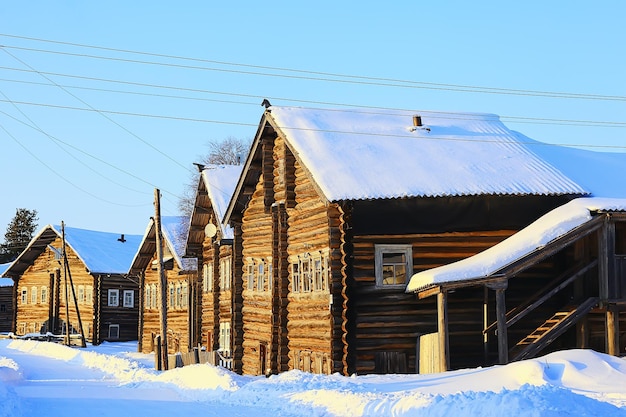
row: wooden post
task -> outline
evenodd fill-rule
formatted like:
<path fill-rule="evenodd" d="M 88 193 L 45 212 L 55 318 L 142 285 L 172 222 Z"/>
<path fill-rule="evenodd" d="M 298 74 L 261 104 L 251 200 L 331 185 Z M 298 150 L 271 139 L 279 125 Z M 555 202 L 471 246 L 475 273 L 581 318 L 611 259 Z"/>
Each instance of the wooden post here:
<path fill-rule="evenodd" d="M 155 351 L 155 369 L 159 371 L 163 369 L 162 364 L 163 358 L 161 352 L 161 339 L 160 335 L 156 335 L 154 339 Z"/>
<path fill-rule="evenodd" d="M 145 294 L 145 275 L 144 270 L 138 274 L 139 284 L 139 306 L 138 329 L 138 339 L 137 352 L 140 353 L 143 351 L 143 342 L 144 320 Z"/>
<path fill-rule="evenodd" d="M 619 355 L 619 311 L 618 307 L 614 304 L 610 304 L 607 306 L 606 319 L 606 349 L 608 354 L 615 356 Z"/>
<path fill-rule="evenodd" d="M 157 268 L 159 277 L 160 291 L 160 306 L 159 310 L 160 322 L 160 343 L 161 349 L 160 355 L 162 367 L 162 370 L 168 370 L 167 328 L 167 279 L 164 268 L 163 261 L 163 247 L 161 225 L 160 200 L 160 193 L 159 189 L 155 189 L 154 197 L 155 213 L 154 224 L 155 222 L 155 232 L 157 256 Z"/>
<path fill-rule="evenodd" d="M 498 343 L 499 364 L 504 364 L 508 363 L 508 337 L 506 319 L 506 314 L 505 293 L 506 285 L 496 288 L 496 309 L 497 321 Z"/>
<path fill-rule="evenodd" d="M 447 291 L 441 290 L 437 295 L 438 326 L 439 352 L 439 367 L 440 373 L 449 370 L 449 346 L 448 323 L 448 311 L 447 300 L 448 296 Z"/>
<path fill-rule="evenodd" d="M 484 290 L 483 298 L 484 296 L 483 305 L 483 329 L 486 329 L 489 325 L 489 310 L 488 306 L 489 300 L 489 290 L 485 285 Z M 483 350 L 484 364 L 488 366 L 489 360 L 489 336 L 488 332 L 484 332 L 483 337 Z"/>
<path fill-rule="evenodd" d="M 65 330 L 66 328 L 65 342 L 67 346 L 70 346 L 69 323 L 70 322 L 69 315 L 69 301 L 68 290 L 67 275 L 67 271 L 64 266 L 64 274 L 65 296 L 65 307 L 66 319 Z M 62 248 L 63 256 L 65 259 L 65 238 L 63 222 L 62 223 L 62 237 L 63 246 Z"/>

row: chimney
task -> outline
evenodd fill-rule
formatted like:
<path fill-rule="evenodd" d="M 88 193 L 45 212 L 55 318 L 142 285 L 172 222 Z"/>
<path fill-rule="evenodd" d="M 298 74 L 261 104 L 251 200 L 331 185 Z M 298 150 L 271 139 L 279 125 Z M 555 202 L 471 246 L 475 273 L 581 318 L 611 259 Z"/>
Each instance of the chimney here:
<path fill-rule="evenodd" d="M 414 115 L 413 118 L 413 126 L 416 127 L 420 127 L 422 126 L 422 122 L 421 117 L 420 115 Z"/>
<path fill-rule="evenodd" d="M 127 241 L 126 240 L 124 234 L 121 234 L 120 238 L 116 239 L 119 241 L 123 243 Z"/>

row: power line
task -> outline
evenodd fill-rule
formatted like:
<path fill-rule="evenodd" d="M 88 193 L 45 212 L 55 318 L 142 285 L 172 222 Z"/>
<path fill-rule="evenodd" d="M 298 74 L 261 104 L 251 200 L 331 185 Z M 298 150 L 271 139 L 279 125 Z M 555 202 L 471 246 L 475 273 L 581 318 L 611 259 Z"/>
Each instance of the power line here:
<path fill-rule="evenodd" d="M 412 111 L 416 110 L 385 107 L 378 107 L 332 102 L 325 102 L 279 97 L 266 97 L 258 95 L 242 94 L 207 90 L 149 84 L 106 79 L 95 79 L 91 77 L 84 77 L 54 73 L 45 73 L 49 75 L 77 78 L 84 78 L 104 82 L 126 84 L 151 88 L 180 90 L 200 93 L 237 96 L 260 99 L 267 98 L 273 101 L 277 100 L 282 101 L 315 104 L 332 105 L 342 107 L 360 108 L 373 110 Z M 499 115 L 500 120 L 507 120 L 512 123 L 531 124 L 570 125 L 596 127 L 626 127 L 626 122 L 586 120 L 543 118 Z M 71 85 L 58 85 L 64 88 L 68 88 L 102 92 L 177 99 L 257 106 L 259 102 L 248 102 L 229 100 L 224 100 L 174 95 L 118 90 Z M 8 79 L 0 79 L 2 81 L 35 85 L 50 86 L 50 84 L 40 82 Z M 458 113 L 428 111 L 431 113 L 438 113 L 448 118 L 451 114 L 458 115 Z M 0 66 L 0 69 L 13 69 Z M 356 111 L 334 109 L 338 111 Z"/>
<path fill-rule="evenodd" d="M 82 44 L 62 42 L 33 38 L 21 37 L 1 33 L 0 36 L 12 37 L 59 44 L 133 54 L 230 66 L 311 75 L 294 75 L 201 66 L 168 63 L 76 53 L 22 47 L 11 45 L 0 45 L 1 48 L 8 48 L 36 52 L 131 63 L 181 68 L 208 71 L 213 71 L 251 75 L 319 81 L 377 86 L 424 89 L 493 94 L 573 99 L 612 101 L 626 101 L 626 96 L 620 96 L 521 89 L 517 89 L 445 83 L 435 83 L 391 78 L 375 77 L 314 71 L 228 62 L 153 53 L 95 46 Z"/>
<path fill-rule="evenodd" d="M 217 120 L 190 118 L 138 113 L 125 112 L 109 110 L 79 108 L 75 107 L 46 104 L 27 102 L 15 102 L 19 104 L 49 107 L 63 109 L 85 111 L 89 112 L 94 111 L 113 114 L 151 118 L 191 122 L 232 125 L 237 126 L 258 127 L 258 124 L 239 122 Z M 470 139 L 445 137 L 434 135 L 423 136 L 417 135 L 403 134 L 378 133 L 363 131 L 348 131 L 325 129 L 304 128 L 284 126 L 284 129 L 313 132 L 326 133 L 332 133 L 381 137 L 412 138 L 416 138 L 428 140 L 443 140 L 459 142 L 490 143 L 496 141 L 485 139 Z M 583 147 L 605 149 L 626 149 L 626 145 L 608 145 L 586 144 L 553 144 L 535 141 L 530 142 L 518 141 L 504 141 L 498 140 L 497 143 L 517 143 L 529 145 L 554 146 L 562 146 Z M 6 102 L 0 98 L 0 102 Z"/>
<path fill-rule="evenodd" d="M 154 150 L 181 167 L 186 170 L 190 170 L 189 169 L 174 159 L 166 153 L 157 148 L 142 138 L 119 123 L 107 116 L 102 113 L 98 113 L 100 114 L 112 123 Z M 56 86 L 60 88 L 65 92 L 79 101 L 83 104 L 93 109 L 90 105 L 83 100 L 78 97 L 62 87 L 61 87 L 51 79 L 40 73 L 32 67 L 3 48 L 0 48 L 1 49 L 10 56 L 27 67 L 36 72 L 45 79 L 52 83 Z"/>

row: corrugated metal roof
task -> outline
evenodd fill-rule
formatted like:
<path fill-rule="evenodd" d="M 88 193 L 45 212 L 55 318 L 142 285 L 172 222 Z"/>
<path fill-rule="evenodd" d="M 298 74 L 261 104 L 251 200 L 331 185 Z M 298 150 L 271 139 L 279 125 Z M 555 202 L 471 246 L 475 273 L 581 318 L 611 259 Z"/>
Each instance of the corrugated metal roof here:
<path fill-rule="evenodd" d="M 479 114 L 384 110 L 379 111 L 314 109 L 272 106 L 268 111 L 273 124 L 284 136 L 329 201 L 390 198 L 451 196 L 492 194 L 501 195 L 585 195 L 589 192 L 532 152 L 519 135 L 507 128 L 495 114 Z M 413 117 L 416 113 L 421 116 L 422 126 L 413 127 Z"/>

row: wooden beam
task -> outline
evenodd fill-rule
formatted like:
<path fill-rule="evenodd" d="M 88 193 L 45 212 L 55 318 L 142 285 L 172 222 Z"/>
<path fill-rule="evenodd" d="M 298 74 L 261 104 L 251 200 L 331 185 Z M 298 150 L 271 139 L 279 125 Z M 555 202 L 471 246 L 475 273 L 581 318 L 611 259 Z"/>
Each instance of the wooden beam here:
<path fill-rule="evenodd" d="M 448 295 L 446 291 L 442 291 L 437 294 L 438 327 L 439 351 L 439 368 L 440 372 L 448 371 L 450 362 L 449 353 L 449 345 L 448 322 L 448 310 L 447 301 Z"/>
<path fill-rule="evenodd" d="M 619 356 L 619 310 L 617 306 L 613 304 L 607 305 L 606 318 L 606 350 L 608 354 L 615 356 Z"/>
<path fill-rule="evenodd" d="M 500 288 L 496 289 L 496 307 L 497 327 L 498 345 L 499 363 L 504 364 L 508 363 L 508 337 L 506 319 L 505 288 Z"/>

